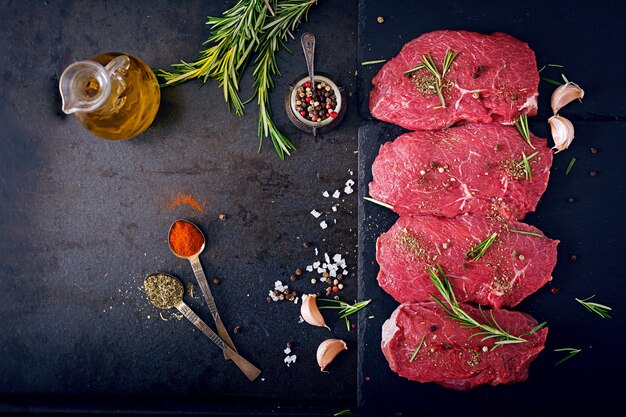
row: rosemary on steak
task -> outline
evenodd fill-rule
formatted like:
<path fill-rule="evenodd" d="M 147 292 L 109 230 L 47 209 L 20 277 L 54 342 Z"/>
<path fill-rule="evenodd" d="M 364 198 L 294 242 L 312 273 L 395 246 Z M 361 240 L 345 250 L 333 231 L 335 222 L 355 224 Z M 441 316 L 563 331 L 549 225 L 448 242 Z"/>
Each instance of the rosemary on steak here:
<path fill-rule="evenodd" d="M 344 318 L 346 323 L 347 330 L 350 331 L 350 322 L 348 318 L 351 315 L 356 313 L 371 303 L 371 299 L 358 302 L 353 303 L 355 304 L 350 304 L 344 301 L 324 298 L 320 298 L 319 301 L 323 301 L 336 304 L 337 305 L 325 305 L 317 307 L 320 309 L 338 309 L 340 318 Z"/>
<path fill-rule="evenodd" d="M 530 145 L 532 149 L 535 149 L 531 142 L 529 126 L 528 125 L 528 119 L 525 114 L 521 114 L 519 120 L 515 119 L 513 120 L 516 127 L 523 139 Z"/>
<path fill-rule="evenodd" d="M 413 362 L 420 350 L 423 345 L 423 343 L 425 339 L 425 335 L 422 335 L 421 339 L 417 347 L 411 356 L 409 360 L 410 363 Z"/>
<path fill-rule="evenodd" d="M 509 231 L 513 233 L 538 237 L 543 237 L 541 234 L 533 232 L 519 230 L 515 230 L 511 229 Z"/>
<path fill-rule="evenodd" d="M 450 68 L 454 59 L 459 55 L 460 51 L 453 52 L 447 49 L 442 64 L 442 71 L 440 72 L 435 63 L 430 53 L 421 57 L 421 63 L 409 70 L 405 71 L 405 75 L 423 69 L 427 69 L 435 78 L 435 82 L 433 86 L 430 86 L 439 97 L 441 105 L 435 108 L 446 108 L 445 100 L 442 93 L 444 77 Z"/>
<path fill-rule="evenodd" d="M 258 133 L 261 144 L 264 138 L 270 137 L 281 160 L 295 148 L 289 139 L 280 132 L 272 120 L 269 98 L 269 93 L 274 87 L 274 77 L 280 75 L 275 55 L 284 47 L 287 37 L 299 24 L 317 0 L 239 0 L 234 6 L 223 13 L 222 17 L 208 17 L 207 23 L 211 28 L 211 33 L 206 43 L 210 47 L 200 52 L 200 58 L 190 63 L 183 61 L 173 65 L 174 71 L 159 70 L 158 76 L 165 80 L 165 85 L 173 85 L 201 77 L 203 85 L 211 78 L 217 81 L 223 90 L 224 98 L 228 105 L 239 116 L 244 115 L 244 103 L 239 96 L 240 80 L 252 56 L 256 54 L 254 76 L 255 93 L 259 107 L 259 126 Z"/>
<path fill-rule="evenodd" d="M 583 299 L 574 298 L 579 303 L 589 311 L 597 314 L 603 318 L 611 318 L 611 316 L 608 312 L 612 310 L 612 308 L 605 305 L 588 301 L 592 299 L 596 296 L 595 294 L 587 298 Z"/>
<path fill-rule="evenodd" d="M 467 258 L 472 258 L 473 261 L 479 260 L 486 252 L 489 248 L 495 241 L 497 235 L 496 231 L 489 236 L 485 239 L 470 249 L 465 254 Z"/>
<path fill-rule="evenodd" d="M 430 296 L 448 313 L 448 317 L 460 323 L 462 328 L 471 329 L 477 329 L 478 331 L 469 337 L 482 336 L 481 341 L 492 339 L 497 339 L 494 343 L 492 350 L 502 345 L 528 342 L 522 337 L 523 335 L 517 336 L 512 335 L 506 331 L 498 324 L 493 315 L 493 310 L 490 310 L 490 319 L 486 315 L 480 306 L 479 308 L 485 323 L 479 322 L 461 308 L 455 296 L 450 283 L 440 265 L 437 265 L 437 269 L 430 267 L 429 270 L 431 281 L 434 285 L 443 299 L 443 301 L 431 294 Z M 547 322 L 543 322 L 524 335 L 529 335 L 534 333 L 545 326 Z"/>

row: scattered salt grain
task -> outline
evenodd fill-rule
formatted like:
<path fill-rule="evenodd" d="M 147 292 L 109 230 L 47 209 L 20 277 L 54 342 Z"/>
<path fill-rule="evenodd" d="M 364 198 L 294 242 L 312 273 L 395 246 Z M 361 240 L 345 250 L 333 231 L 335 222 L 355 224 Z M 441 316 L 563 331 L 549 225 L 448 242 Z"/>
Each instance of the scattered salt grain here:
<path fill-rule="evenodd" d="M 288 347 L 284 349 L 284 353 L 288 355 L 289 354 L 291 353 L 291 349 Z"/>
<path fill-rule="evenodd" d="M 336 206 L 332 206 L 332 210 L 333 212 L 337 212 L 337 206 L 335 205 Z"/>
<path fill-rule="evenodd" d="M 351 187 L 347 186 L 344 189 L 344 193 L 348 195 L 353 193 L 353 189 Z"/>
<path fill-rule="evenodd" d="M 322 194 L 323 196 L 327 198 L 327 197 L 331 196 L 330 195 L 328 191 L 324 191 Z"/>
<path fill-rule="evenodd" d="M 312 268 L 320 268 L 318 267 L 322 264 L 321 263 L 320 261 L 315 261 L 317 262 L 314 262 L 312 266 L 314 267 Z"/>
<path fill-rule="evenodd" d="M 289 365 L 296 362 L 297 357 L 296 355 L 292 355 L 290 356 L 285 357 L 284 362 L 286 365 L 287 363 L 287 367 L 291 366 Z"/>
<path fill-rule="evenodd" d="M 328 226 L 326 222 L 327 221 L 322 221 L 321 223 L 320 221 L 320 226 L 322 229 L 326 229 Z"/>
<path fill-rule="evenodd" d="M 314 266 L 310 265 L 306 267 L 306 271 L 308 272 L 312 272 L 313 271 L 313 267 Z"/>
<path fill-rule="evenodd" d="M 342 255 L 340 254 L 335 254 L 333 257 L 333 261 L 336 262 L 340 262 L 342 258 Z"/>
<path fill-rule="evenodd" d="M 349 187 L 353 186 L 356 183 L 351 179 L 350 179 L 346 181 L 345 185 Z"/>
<path fill-rule="evenodd" d="M 298 323 L 300 324 L 304 322 L 304 320 L 302 316 L 299 316 L 299 320 Z"/>
<path fill-rule="evenodd" d="M 315 255 L 318 256 L 319 252 L 317 248 L 315 248 Z"/>
<path fill-rule="evenodd" d="M 309 213 L 315 218 L 319 218 L 321 215 L 321 213 L 316 211 L 317 210 L 313 210 Z"/>
<path fill-rule="evenodd" d="M 339 190 L 335 190 L 335 191 L 332 196 L 332 197 L 336 199 L 340 197 L 340 192 Z"/>

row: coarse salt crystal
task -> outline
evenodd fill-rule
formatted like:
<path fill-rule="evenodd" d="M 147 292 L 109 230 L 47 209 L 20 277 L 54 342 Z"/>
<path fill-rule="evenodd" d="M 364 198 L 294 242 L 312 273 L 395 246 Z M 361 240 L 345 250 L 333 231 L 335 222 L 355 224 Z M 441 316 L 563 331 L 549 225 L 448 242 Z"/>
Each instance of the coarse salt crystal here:
<path fill-rule="evenodd" d="M 342 255 L 340 254 L 335 254 L 333 257 L 333 261 L 338 262 L 340 262 L 342 259 Z"/>
<path fill-rule="evenodd" d="M 335 191 L 332 196 L 332 197 L 337 199 L 338 198 L 340 197 L 340 192 L 339 190 L 335 190 Z"/>
<path fill-rule="evenodd" d="M 335 277 L 337 276 L 337 271 L 335 270 L 331 270 L 329 274 L 330 276 L 334 278 Z"/>
<path fill-rule="evenodd" d="M 327 221 L 322 221 L 321 223 L 320 221 L 320 226 L 322 229 L 326 229 L 328 226 L 326 222 Z"/>
<path fill-rule="evenodd" d="M 328 191 L 325 191 L 321 194 L 325 197 L 329 197 L 330 195 Z"/>
<path fill-rule="evenodd" d="M 326 278 L 325 277 L 321 277 L 320 280 L 322 282 L 326 282 Z"/>
<path fill-rule="evenodd" d="M 318 256 L 319 252 L 317 248 L 315 248 L 315 255 Z"/>
<path fill-rule="evenodd" d="M 302 316 L 299 316 L 299 320 L 298 322 L 299 324 L 304 322 L 304 320 Z"/>
<path fill-rule="evenodd" d="M 327 252 L 326 254 L 325 252 L 324 257 L 327 264 L 330 263 L 330 258 Z"/>
<path fill-rule="evenodd" d="M 294 304 L 298 304 L 299 298 L 300 297 L 296 297 L 294 300 Z"/>
<path fill-rule="evenodd" d="M 332 210 L 333 212 L 337 212 L 337 206 L 332 206 Z"/>
<path fill-rule="evenodd" d="M 351 194 L 353 193 L 353 189 L 351 187 L 347 186 L 344 189 L 344 193 L 347 194 Z"/>
<path fill-rule="evenodd" d="M 320 273 L 321 273 L 325 272 L 325 269 L 323 268 L 317 268 L 317 272 Z"/>
<path fill-rule="evenodd" d="M 312 268 L 318 268 L 321 264 L 321 262 L 319 261 L 315 261 L 317 262 L 314 262 L 312 266 L 314 267 Z"/>
<path fill-rule="evenodd" d="M 321 213 L 315 210 L 313 210 L 309 213 L 315 218 L 319 218 L 321 215 Z"/>
<path fill-rule="evenodd" d="M 308 272 L 312 272 L 313 270 L 313 266 L 310 265 L 306 267 L 306 271 Z"/>
<path fill-rule="evenodd" d="M 284 349 L 284 353 L 288 355 L 290 352 L 291 354 L 291 349 L 288 347 Z"/>
<path fill-rule="evenodd" d="M 345 185 L 350 187 L 356 183 L 351 179 L 350 179 L 346 181 Z"/>

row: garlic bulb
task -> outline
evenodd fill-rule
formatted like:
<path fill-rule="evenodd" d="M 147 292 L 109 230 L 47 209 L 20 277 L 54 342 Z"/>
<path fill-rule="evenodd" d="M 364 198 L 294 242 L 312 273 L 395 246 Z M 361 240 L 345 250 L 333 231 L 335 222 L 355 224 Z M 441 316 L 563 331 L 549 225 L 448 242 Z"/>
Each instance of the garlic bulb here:
<path fill-rule="evenodd" d="M 330 364 L 339 353 L 347 349 L 347 344 L 343 340 L 339 339 L 327 339 L 320 344 L 317 350 L 317 361 L 321 371 L 324 372 L 326 366 Z"/>
<path fill-rule="evenodd" d="M 553 148 L 557 153 L 568 148 L 572 142 L 574 138 L 574 128 L 572 123 L 567 119 L 561 116 L 553 116 L 548 119 L 551 129 L 551 133 L 555 144 Z"/>
<path fill-rule="evenodd" d="M 317 306 L 316 301 L 317 296 L 313 294 L 302 296 L 301 312 L 300 313 L 303 319 L 308 323 L 315 326 L 325 327 L 331 329 L 327 326 L 323 317 Z"/>
<path fill-rule="evenodd" d="M 551 105 L 554 115 L 557 115 L 560 109 L 561 109 L 571 102 L 577 99 L 582 99 L 584 96 L 584 91 L 575 83 L 568 81 L 566 83 L 556 88 L 551 97 Z"/>

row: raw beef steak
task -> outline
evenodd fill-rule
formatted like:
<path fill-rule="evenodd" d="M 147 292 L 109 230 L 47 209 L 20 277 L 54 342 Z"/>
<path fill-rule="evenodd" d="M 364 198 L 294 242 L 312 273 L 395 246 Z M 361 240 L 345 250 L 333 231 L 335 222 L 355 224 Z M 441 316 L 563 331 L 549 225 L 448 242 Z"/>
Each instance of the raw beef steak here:
<path fill-rule="evenodd" d="M 378 284 L 399 302 L 430 301 L 430 295 L 437 295 L 437 291 L 429 277 L 429 268 L 437 264 L 443 268 L 459 302 L 473 302 L 498 308 L 505 306 L 513 307 L 540 288 L 551 279 L 551 273 L 557 261 L 557 240 L 548 239 L 535 227 L 520 222 L 491 219 L 475 215 L 464 215 L 452 219 L 429 216 L 401 216 L 388 232 L 382 234 L 377 241 L 377 260 L 380 266 Z M 494 233 L 498 233 L 492 243 L 479 259 L 467 258 L 465 253 Z M 528 235 L 523 233 L 533 233 L 541 236 Z"/>
<path fill-rule="evenodd" d="M 370 196 L 393 206 L 398 214 L 422 214 L 451 217 L 466 213 L 476 213 L 518 220 L 534 209 L 547 186 L 552 158 L 552 153 L 546 145 L 546 140 L 530 135 L 534 150 L 525 142 L 515 127 L 492 124 L 468 124 L 441 131 L 418 131 L 405 134 L 383 145 L 373 164 L 373 180 L 369 186 Z M 522 161 L 524 156 L 529 157 L 538 152 L 530 161 L 532 177 L 527 179 Z"/>
<path fill-rule="evenodd" d="M 510 123 L 521 114 L 536 115 L 539 77 L 534 53 L 527 44 L 505 33 L 496 33 L 489 35 L 463 31 L 435 31 L 423 35 L 406 44 L 398 55 L 386 63 L 372 81 L 374 87 L 370 94 L 370 111 L 375 118 L 396 124 L 411 130 L 434 130 L 448 127 L 459 121 Z M 421 69 L 405 75 L 405 72 L 420 64 L 421 57 L 430 53 L 439 72 L 442 71 L 443 60 L 447 50 L 459 53 L 442 81 L 442 91 L 447 108 L 440 108 L 441 102 L 434 90 L 435 78 L 428 69 Z"/>
<path fill-rule="evenodd" d="M 443 308 L 435 302 L 401 304 L 383 325 L 381 347 L 391 369 L 402 377 L 421 382 L 433 382 L 454 390 L 468 390 L 483 384 L 497 385 L 521 382 L 527 379 L 529 365 L 543 349 L 548 332 L 548 328 L 543 328 L 530 335 L 525 335 L 537 326 L 537 321 L 527 314 L 505 310 L 493 310 L 493 319 L 504 329 L 514 336 L 522 336 L 527 342 L 503 345 L 492 350 L 494 338 L 481 342 L 481 336 L 469 337 L 480 330 L 462 328 L 458 322 L 449 318 Z M 462 309 L 480 322 L 486 323 L 478 309 L 469 305 L 461 305 Z M 421 346 L 413 361 L 409 360 L 420 344 Z M 491 319 L 490 312 L 484 309 L 485 316 Z"/>

